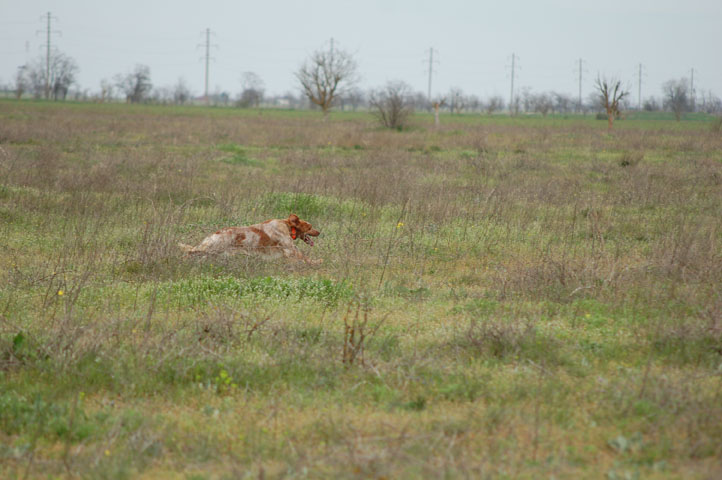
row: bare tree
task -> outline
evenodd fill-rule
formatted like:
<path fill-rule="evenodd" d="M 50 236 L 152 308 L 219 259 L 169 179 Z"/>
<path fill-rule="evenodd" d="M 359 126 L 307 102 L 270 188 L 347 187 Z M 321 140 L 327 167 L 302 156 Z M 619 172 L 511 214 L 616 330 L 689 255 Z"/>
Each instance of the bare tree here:
<path fill-rule="evenodd" d="M 182 105 L 186 103 L 191 97 L 191 92 L 185 81 L 185 79 L 181 77 L 173 88 L 172 96 L 174 104 Z"/>
<path fill-rule="evenodd" d="M 573 107 L 575 103 L 573 99 L 568 95 L 563 93 L 553 92 L 552 96 L 554 100 L 554 110 L 558 113 L 567 113 L 571 112 Z"/>
<path fill-rule="evenodd" d="M 364 93 L 361 89 L 357 88 L 353 88 L 348 90 L 344 97 L 352 107 L 353 111 L 356 111 L 359 107 L 363 105 L 365 101 L 365 97 Z"/>
<path fill-rule="evenodd" d="M 620 115 L 620 101 L 630 93 L 623 89 L 619 80 L 613 79 L 602 78 L 598 76 L 596 80 L 595 86 L 597 90 L 597 99 L 601 107 L 605 109 L 608 120 L 608 131 L 612 131 L 614 119 Z"/>
<path fill-rule="evenodd" d="M 261 77 L 257 74 L 253 72 L 248 71 L 243 73 L 241 79 L 242 91 L 239 99 L 236 104 L 241 108 L 258 107 L 263 100 L 265 89 L 264 83 Z"/>
<path fill-rule="evenodd" d="M 415 109 L 420 110 L 429 110 L 431 107 L 426 93 L 419 91 L 412 93 L 412 102 Z"/>
<path fill-rule="evenodd" d="M 101 91 L 99 101 L 102 103 L 109 100 L 113 98 L 114 90 L 114 86 L 111 81 L 107 79 L 103 79 L 100 83 Z"/>
<path fill-rule="evenodd" d="M 469 110 L 473 112 L 475 112 L 479 111 L 482 107 L 482 102 L 480 98 L 477 96 L 472 94 L 468 96 L 467 97 L 467 105 Z"/>
<path fill-rule="evenodd" d="M 58 51 L 51 59 L 50 78 L 50 83 L 52 91 L 52 96 L 54 100 L 65 100 L 71 85 L 75 83 L 76 77 L 79 69 L 75 60 Z"/>
<path fill-rule="evenodd" d="M 409 116 L 413 113 L 413 107 L 412 90 L 410 86 L 401 81 L 387 83 L 385 87 L 371 92 L 369 100 L 373 115 L 387 128 L 397 129 L 401 129 L 405 126 Z"/>
<path fill-rule="evenodd" d="M 167 86 L 153 88 L 151 94 L 145 98 L 153 103 L 164 105 L 170 104 L 174 102 L 174 91 L 173 87 Z"/>
<path fill-rule="evenodd" d="M 684 78 L 677 80 L 669 80 L 663 84 L 664 100 L 664 107 L 674 112 L 676 120 L 680 121 L 682 114 L 690 108 L 690 104 L 688 80 Z"/>
<path fill-rule="evenodd" d="M 28 88 L 27 67 L 24 65 L 18 68 L 15 78 L 15 97 L 19 100 L 27 89 Z"/>
<path fill-rule="evenodd" d="M 534 99 L 534 95 L 530 87 L 521 87 L 521 93 L 516 96 L 521 98 L 521 104 L 525 113 L 533 112 Z"/>
<path fill-rule="evenodd" d="M 530 100 L 530 105 L 534 112 L 541 113 L 543 117 L 544 117 L 553 110 L 554 104 L 550 94 L 546 93 L 539 93 L 537 94 L 531 94 L 529 98 Z"/>
<path fill-rule="evenodd" d="M 51 54 L 49 65 L 49 79 L 46 84 L 47 68 L 45 56 L 38 57 L 36 60 L 26 67 L 24 76 L 25 86 L 30 88 L 35 98 L 40 98 L 46 95 L 45 87 L 47 83 L 50 87 L 51 96 L 54 100 L 65 99 L 71 86 L 75 83 L 75 79 L 79 69 L 75 60 L 61 52 L 56 51 Z"/>
<path fill-rule="evenodd" d="M 126 101 L 133 103 L 139 103 L 146 99 L 152 88 L 152 84 L 150 80 L 150 69 L 147 65 L 137 64 L 133 72 L 123 76 L 119 74 L 115 77 L 116 84 L 120 90 L 124 92 L 126 96 Z"/>
<path fill-rule="evenodd" d="M 462 89 L 458 87 L 452 87 L 450 90 L 447 98 L 449 98 L 451 114 L 452 113 L 460 114 L 466 107 L 467 100 Z"/>
<path fill-rule="evenodd" d="M 357 78 L 357 65 L 351 54 L 343 50 L 330 48 L 326 50 L 319 50 L 313 53 L 295 74 L 301 84 L 304 95 L 314 104 L 321 108 L 325 117 L 334 104 L 335 100 L 354 84 Z"/>
<path fill-rule="evenodd" d="M 487 115 L 492 115 L 495 111 L 500 110 L 504 108 L 504 101 L 502 97 L 497 95 L 490 97 L 484 105 L 484 109 Z"/>
<path fill-rule="evenodd" d="M 717 96 L 710 90 L 706 92 L 703 91 L 701 97 L 701 104 L 700 109 L 704 112 L 710 114 L 718 114 L 722 112 L 722 100 Z"/>

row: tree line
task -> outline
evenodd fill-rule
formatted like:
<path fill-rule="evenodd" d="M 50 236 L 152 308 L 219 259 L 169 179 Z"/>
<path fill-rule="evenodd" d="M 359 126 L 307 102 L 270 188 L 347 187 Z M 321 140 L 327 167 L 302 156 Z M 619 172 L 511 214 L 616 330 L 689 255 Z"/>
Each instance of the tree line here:
<path fill-rule="evenodd" d="M 431 98 L 399 80 L 368 90 L 358 88 L 358 66 L 353 56 L 345 50 L 328 47 L 313 52 L 295 73 L 300 93 L 288 92 L 282 95 L 266 96 L 263 79 L 255 72 L 244 72 L 240 79 L 240 89 L 236 95 L 223 91 L 215 91 L 207 98 L 195 96 L 182 77 L 175 85 L 159 87 L 152 85 L 150 67 L 138 64 L 131 70 L 101 81 L 100 89 L 92 94 L 87 90 L 71 90 L 76 84 L 79 68 L 75 60 L 61 52 L 53 52 L 49 59 L 42 55 L 27 65 L 19 67 L 13 84 L 4 87 L 18 99 L 25 97 L 65 100 L 69 96 L 75 100 L 118 101 L 183 105 L 192 102 L 245 108 L 268 107 L 320 109 L 325 115 L 333 109 L 348 110 L 371 110 L 381 123 L 391 128 L 399 128 L 413 111 L 426 110 L 443 111 L 454 114 L 476 113 L 489 115 L 503 111 L 513 114 L 532 113 L 541 115 L 597 112 L 608 117 L 610 124 L 624 110 L 671 111 L 679 121 L 685 112 L 699 111 L 714 114 L 722 114 L 722 100 L 710 91 L 697 93 L 691 91 L 690 83 L 684 78 L 669 80 L 662 85 L 663 96 L 658 98 L 651 96 L 636 105 L 631 103 L 628 91 L 618 80 L 598 78 L 593 91 L 584 99 L 556 91 L 536 92 L 526 86 L 518 90 L 509 101 L 498 95 L 482 98 L 454 87 L 444 94 Z M 612 88 L 616 88 L 617 97 L 609 97 Z"/>

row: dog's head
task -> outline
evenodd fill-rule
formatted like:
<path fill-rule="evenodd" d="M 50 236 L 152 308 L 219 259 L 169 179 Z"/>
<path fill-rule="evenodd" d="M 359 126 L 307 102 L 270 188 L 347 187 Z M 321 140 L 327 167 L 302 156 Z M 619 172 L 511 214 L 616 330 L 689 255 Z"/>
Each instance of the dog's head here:
<path fill-rule="evenodd" d="M 309 237 L 315 237 L 321 234 L 319 231 L 314 229 L 310 223 L 300 219 L 297 215 L 291 214 L 287 220 L 293 237 L 295 231 L 295 235 L 294 239 L 299 238 L 301 239 L 311 246 L 313 246 L 315 242 Z"/>

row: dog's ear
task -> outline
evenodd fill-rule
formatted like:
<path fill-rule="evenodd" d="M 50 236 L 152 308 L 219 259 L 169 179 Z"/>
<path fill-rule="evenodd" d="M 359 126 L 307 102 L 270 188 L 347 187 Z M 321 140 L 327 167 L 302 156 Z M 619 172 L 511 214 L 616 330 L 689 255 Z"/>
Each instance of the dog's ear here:
<path fill-rule="evenodd" d="M 290 216 L 289 214 L 288 220 L 291 225 L 298 226 L 300 225 L 300 221 L 299 217 L 295 214 L 291 214 Z"/>

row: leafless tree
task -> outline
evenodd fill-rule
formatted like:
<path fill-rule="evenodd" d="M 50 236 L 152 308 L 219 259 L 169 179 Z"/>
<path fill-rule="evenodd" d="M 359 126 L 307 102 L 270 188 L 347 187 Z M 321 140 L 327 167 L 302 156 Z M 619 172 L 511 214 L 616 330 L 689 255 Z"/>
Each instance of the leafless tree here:
<path fill-rule="evenodd" d="M 452 113 L 460 114 L 466 107 L 467 103 L 467 99 L 462 89 L 458 87 L 452 87 L 449 92 L 448 96 L 450 109 Z"/>
<path fill-rule="evenodd" d="M 126 94 L 126 101 L 132 103 L 139 103 L 146 99 L 152 88 L 152 84 L 150 78 L 150 69 L 147 65 L 137 64 L 133 72 L 123 76 L 119 74 L 115 76 L 115 81 L 118 88 Z"/>
<path fill-rule="evenodd" d="M 717 114 L 722 113 L 722 99 L 715 95 L 711 90 L 706 92 L 702 91 L 701 98 L 701 102 L 700 109 L 704 112 L 710 114 Z"/>
<path fill-rule="evenodd" d="M 530 87 L 522 87 L 520 94 L 517 95 L 517 98 L 521 97 L 521 104 L 523 107 L 524 112 L 528 113 L 534 111 L 534 95 Z"/>
<path fill-rule="evenodd" d="M 426 94 L 422 92 L 418 91 L 412 94 L 412 104 L 416 110 L 430 110 L 431 106 Z"/>
<path fill-rule="evenodd" d="M 357 76 L 357 65 L 351 54 L 343 50 L 330 48 L 325 50 L 319 50 L 313 53 L 295 74 L 301 84 L 304 95 L 314 104 L 321 108 L 325 117 L 333 106 L 336 99 L 355 83 Z"/>
<path fill-rule="evenodd" d="M 623 89 L 619 80 L 603 78 L 598 76 L 595 85 L 597 92 L 597 101 L 606 112 L 608 120 L 608 130 L 612 131 L 614 119 L 620 115 L 620 101 L 630 93 Z"/>
<path fill-rule="evenodd" d="M 501 96 L 496 95 L 491 97 L 486 101 L 484 105 L 484 109 L 487 115 L 492 115 L 495 111 L 500 110 L 504 108 L 504 101 Z"/>
<path fill-rule="evenodd" d="M 55 52 L 51 53 L 49 65 L 49 80 L 47 83 L 50 87 L 51 96 L 54 100 L 65 99 L 71 86 L 75 83 L 76 77 L 79 69 L 75 60 L 61 52 Z M 46 84 L 47 69 L 46 58 L 42 55 L 29 65 L 26 68 L 25 76 L 26 86 L 30 88 L 35 98 L 40 98 L 44 96 L 46 92 L 45 88 Z"/>
<path fill-rule="evenodd" d="M 369 100 L 373 115 L 387 128 L 397 129 L 401 129 L 406 125 L 408 118 L 413 112 L 412 88 L 402 81 L 388 82 L 385 87 L 371 92 Z"/>
<path fill-rule="evenodd" d="M 248 71 L 243 73 L 241 80 L 242 90 L 240 97 L 237 103 L 241 108 L 258 107 L 263 100 L 265 89 L 264 83 L 261 77 L 257 74 L 253 72 Z"/>
<path fill-rule="evenodd" d="M 660 105 L 658 101 L 655 97 L 651 96 L 650 95 L 643 103 L 643 110 L 649 112 L 657 111 L 661 110 Z"/>
<path fill-rule="evenodd" d="M 361 89 L 357 88 L 352 88 L 344 95 L 344 99 L 352 106 L 353 111 L 356 111 L 359 107 L 363 105 L 365 101 L 365 97 L 364 93 Z"/>
<path fill-rule="evenodd" d="M 154 88 L 151 93 L 146 99 L 156 104 L 166 105 L 170 104 L 174 102 L 174 88 L 169 86 L 163 86 Z"/>
<path fill-rule="evenodd" d="M 15 78 L 15 93 L 16 99 L 20 99 L 24 93 L 28 88 L 27 68 L 24 64 L 23 66 L 18 67 Z"/>
<path fill-rule="evenodd" d="M 74 59 L 60 52 L 58 52 L 51 57 L 50 74 L 50 84 L 52 92 L 52 96 L 54 100 L 65 99 L 71 86 L 75 83 L 76 77 L 79 69 Z"/>
<path fill-rule="evenodd" d="M 573 99 L 568 95 L 563 93 L 553 92 L 552 96 L 554 100 L 554 110 L 559 113 L 566 113 L 571 112 L 575 103 Z"/>
<path fill-rule="evenodd" d="M 189 101 L 191 97 L 191 92 L 185 81 L 183 78 L 179 78 L 177 83 L 173 88 L 172 96 L 174 104 L 182 105 Z"/>
<path fill-rule="evenodd" d="M 112 82 L 107 79 L 103 79 L 100 83 L 101 90 L 100 95 L 99 101 L 102 103 L 109 100 L 113 98 L 114 90 L 114 86 Z"/>
<path fill-rule="evenodd" d="M 680 121 L 682 114 L 690 108 L 690 104 L 688 80 L 684 78 L 677 80 L 669 80 L 663 84 L 664 100 L 664 107 L 674 112 L 676 120 Z"/>
<path fill-rule="evenodd" d="M 534 112 L 541 113 L 544 117 L 553 110 L 554 104 L 550 94 L 546 93 L 540 93 L 536 94 L 532 94 L 530 97 L 531 108 L 532 108 Z"/>

